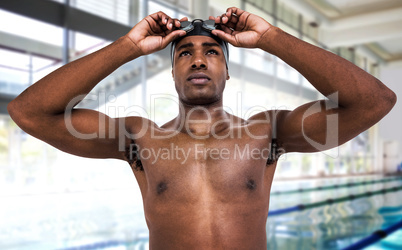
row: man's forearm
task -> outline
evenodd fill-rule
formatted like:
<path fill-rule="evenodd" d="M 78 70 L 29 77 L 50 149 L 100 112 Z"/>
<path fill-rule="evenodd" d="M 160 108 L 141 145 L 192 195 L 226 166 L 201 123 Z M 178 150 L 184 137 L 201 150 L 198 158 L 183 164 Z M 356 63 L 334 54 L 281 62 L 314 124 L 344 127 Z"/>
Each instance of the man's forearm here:
<path fill-rule="evenodd" d="M 352 63 L 332 53 L 307 43 L 288 34 L 278 28 L 274 27 L 265 34 L 261 49 L 277 56 L 301 73 L 315 88 L 325 96 L 328 96 L 336 92 L 338 93 L 338 102 L 340 107 L 349 107 L 359 105 L 367 105 L 378 101 L 374 98 L 384 99 L 388 99 L 389 95 L 394 96 L 392 91 L 391 91 L 377 79 L 358 67 Z"/>
<path fill-rule="evenodd" d="M 15 111 L 22 112 L 31 116 L 52 115 L 63 113 L 66 107 L 72 99 L 80 95 L 85 95 L 89 93 L 94 86 L 120 66 L 127 62 L 140 56 L 132 42 L 127 37 L 122 37 L 113 43 L 98 51 L 70 63 L 53 72 L 37 82 L 23 92 L 23 93 L 10 103 L 9 108 L 10 114 Z"/>

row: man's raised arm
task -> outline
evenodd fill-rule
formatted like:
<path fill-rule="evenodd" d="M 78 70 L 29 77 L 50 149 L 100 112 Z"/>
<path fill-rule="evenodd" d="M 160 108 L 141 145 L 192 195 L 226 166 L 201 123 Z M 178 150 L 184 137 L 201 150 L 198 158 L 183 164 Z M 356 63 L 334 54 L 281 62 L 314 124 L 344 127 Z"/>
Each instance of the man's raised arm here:
<path fill-rule="evenodd" d="M 125 63 L 138 57 L 155 52 L 164 48 L 176 37 L 183 35 L 184 31 L 173 31 L 175 27 L 180 27 L 180 21 L 171 18 L 162 12 L 158 12 L 147 17 L 140 22 L 127 34 L 111 44 L 100 50 L 68 64 L 56 70 L 28 88 L 8 105 L 8 111 L 13 120 L 26 132 L 66 152 L 82 156 L 100 158 L 116 158 L 123 159 L 123 153 L 118 150 L 119 127 L 117 120 L 92 110 L 79 109 L 67 110 L 68 106 L 71 108 L 81 101 L 101 80 Z M 76 135 L 72 134 L 69 125 L 75 129 Z M 104 123 L 105 127 L 100 129 L 99 122 Z M 86 135 L 91 136 L 77 136 L 77 134 Z"/>
<path fill-rule="evenodd" d="M 376 123 L 390 111 L 396 102 L 396 95 L 381 82 L 374 77 L 350 62 L 332 53 L 307 43 L 290 35 L 278 28 L 271 25 L 262 18 L 234 7 L 228 9 L 226 13 L 217 18 L 209 17 L 223 24 L 225 31 L 212 31 L 221 38 L 238 47 L 259 48 L 280 58 L 299 72 L 320 92 L 329 99 L 303 105 L 292 111 L 280 111 L 275 114 L 277 129 L 276 135 L 278 142 L 286 152 L 312 152 L 325 150 L 340 145 L 356 136 Z"/>

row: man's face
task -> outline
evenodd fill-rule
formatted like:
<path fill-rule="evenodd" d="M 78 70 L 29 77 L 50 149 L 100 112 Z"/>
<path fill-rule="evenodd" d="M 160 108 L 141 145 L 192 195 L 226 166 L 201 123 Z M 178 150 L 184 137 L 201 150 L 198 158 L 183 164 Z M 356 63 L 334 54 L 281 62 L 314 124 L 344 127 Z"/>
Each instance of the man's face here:
<path fill-rule="evenodd" d="M 176 90 L 178 93 L 180 101 L 186 104 L 193 105 L 206 105 L 214 103 L 221 99 L 226 82 L 229 78 L 224 55 L 222 50 L 218 43 L 213 38 L 205 36 L 190 36 L 181 40 L 175 47 L 174 62 L 172 73 L 175 83 Z"/>

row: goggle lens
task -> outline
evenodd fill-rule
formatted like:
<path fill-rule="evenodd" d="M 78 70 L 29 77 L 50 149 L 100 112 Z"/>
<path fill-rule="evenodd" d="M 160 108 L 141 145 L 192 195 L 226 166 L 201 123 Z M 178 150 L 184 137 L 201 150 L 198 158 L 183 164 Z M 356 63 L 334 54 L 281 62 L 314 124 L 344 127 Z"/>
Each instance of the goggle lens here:
<path fill-rule="evenodd" d="M 204 21 L 203 22 L 203 27 L 207 29 L 213 31 L 211 30 L 215 30 L 216 26 L 215 25 L 215 21 L 213 20 L 206 20 Z"/>
<path fill-rule="evenodd" d="M 186 31 L 186 34 L 194 29 L 194 22 L 201 22 L 203 28 L 209 31 L 215 30 L 216 28 L 215 21 L 213 20 L 206 20 L 196 19 L 192 21 L 184 21 L 180 23 L 180 29 Z"/>
<path fill-rule="evenodd" d="M 194 27 L 192 23 L 193 22 L 188 21 L 184 21 L 180 23 L 180 26 L 181 30 L 187 31 L 185 32 L 188 33 L 190 31 L 194 29 Z"/>

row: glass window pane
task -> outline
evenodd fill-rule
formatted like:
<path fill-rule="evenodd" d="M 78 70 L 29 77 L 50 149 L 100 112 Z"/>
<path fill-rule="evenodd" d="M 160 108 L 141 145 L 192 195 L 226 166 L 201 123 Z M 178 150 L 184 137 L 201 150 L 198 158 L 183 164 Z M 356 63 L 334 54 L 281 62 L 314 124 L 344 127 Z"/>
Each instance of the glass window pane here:
<path fill-rule="evenodd" d="M 30 67 L 30 60 L 29 55 L 26 54 L 3 49 L 0 49 L 0 65 L 6 65 L 11 68 L 28 71 Z"/>
<path fill-rule="evenodd" d="M 99 49 L 105 46 L 106 42 L 104 39 L 100 39 L 97 37 L 78 32 L 74 32 L 74 39 L 75 43 L 74 50 L 80 53 L 86 52 L 84 53 L 86 54 L 91 53 L 91 52 Z"/>
<path fill-rule="evenodd" d="M 273 12 L 271 11 L 266 12 L 268 11 L 266 9 L 272 10 L 271 6 L 270 1 L 260 1 L 262 2 L 256 1 L 256 3 L 252 4 L 246 4 L 246 11 L 247 11 L 254 14 L 259 16 L 268 22 L 272 24 L 273 22 L 273 18 L 271 14 Z"/>
<path fill-rule="evenodd" d="M 0 92 L 9 94 L 16 95 L 20 93 L 28 86 L 29 82 L 29 76 L 30 60 L 29 56 L 23 53 L 15 52 L 7 50 L 0 49 Z"/>
<path fill-rule="evenodd" d="M 129 25 L 129 0 L 116 0 L 112 1 L 108 0 L 75 0 L 74 7 L 90 13 L 104 18 L 109 19 L 122 24 Z"/>
<path fill-rule="evenodd" d="M 256 114 L 273 108 L 275 104 L 274 102 L 275 98 L 275 93 L 272 89 L 268 87 L 263 85 L 263 83 L 255 83 L 247 81 L 246 80 L 244 90 L 242 94 L 242 98 L 243 100 L 240 104 L 243 110 L 242 114 L 243 118 L 247 119 Z"/>
<path fill-rule="evenodd" d="M 246 49 L 245 52 L 245 61 L 244 65 L 245 65 L 255 70 L 261 71 L 268 74 L 273 75 L 274 71 L 274 67 L 273 56 L 264 51 L 257 49 Z"/>
<path fill-rule="evenodd" d="M 177 91 L 176 93 L 174 82 L 172 76 L 171 69 L 170 67 L 165 70 L 151 78 L 147 79 L 146 88 L 147 86 L 147 92 L 146 101 L 148 105 L 148 112 L 151 116 L 151 120 L 152 120 L 161 126 L 177 116 L 179 108 Z"/>
<path fill-rule="evenodd" d="M 208 14 L 215 16 L 222 15 L 229 7 L 236 6 L 240 7 L 241 5 L 241 0 L 221 0 L 217 1 L 209 1 L 209 5 L 210 9 L 213 9 L 213 12 Z"/>
<path fill-rule="evenodd" d="M 62 45 L 63 29 L 59 27 L 36 20 L 2 10 L 0 8 L 0 31 L 6 32 L 12 34 L 27 38 L 33 39 L 42 42 L 60 46 Z"/>
<path fill-rule="evenodd" d="M 33 72 L 35 72 L 43 70 L 43 69 L 52 65 L 57 62 L 57 61 L 41 57 L 36 56 L 32 56 L 32 68 Z"/>
<path fill-rule="evenodd" d="M 300 80 L 299 79 L 299 75 L 300 75 L 297 71 L 280 59 L 278 57 L 277 64 L 277 76 L 280 78 L 288 81 L 295 84 L 298 84 Z"/>
<path fill-rule="evenodd" d="M 173 9 L 169 9 L 162 5 L 158 3 L 151 1 L 149 1 L 148 4 L 148 14 L 156 13 L 157 12 L 162 11 L 166 14 L 171 17 L 176 18 L 175 11 Z"/>

